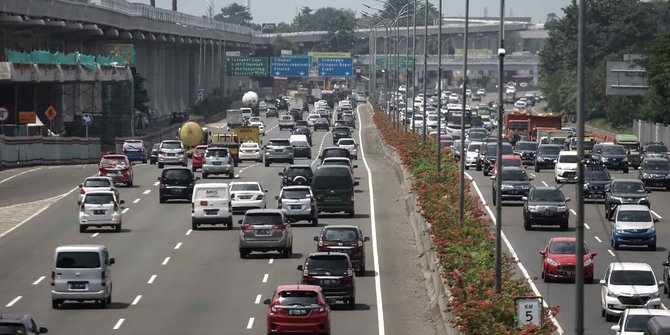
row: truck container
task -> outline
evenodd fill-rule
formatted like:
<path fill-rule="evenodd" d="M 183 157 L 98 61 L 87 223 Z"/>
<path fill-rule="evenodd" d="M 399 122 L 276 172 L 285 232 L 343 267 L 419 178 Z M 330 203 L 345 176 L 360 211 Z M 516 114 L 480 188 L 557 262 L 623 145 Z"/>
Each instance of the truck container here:
<path fill-rule="evenodd" d="M 257 93 L 253 91 L 248 91 L 243 95 L 242 100 L 242 107 L 251 108 L 253 117 L 254 116 L 259 116 L 259 97 Z"/>
<path fill-rule="evenodd" d="M 242 126 L 245 124 L 244 119 L 242 111 L 238 109 L 233 109 L 235 110 L 228 110 L 227 113 L 227 118 L 226 120 L 228 127 L 234 129 L 235 127 Z"/>
<path fill-rule="evenodd" d="M 207 129 L 200 126 L 198 123 L 190 121 L 185 123 L 181 125 L 177 132 L 177 139 L 181 140 L 186 148 L 186 153 L 191 158 L 193 150 L 197 145 L 202 144 L 207 144 L 209 140 L 208 135 L 209 135 Z"/>

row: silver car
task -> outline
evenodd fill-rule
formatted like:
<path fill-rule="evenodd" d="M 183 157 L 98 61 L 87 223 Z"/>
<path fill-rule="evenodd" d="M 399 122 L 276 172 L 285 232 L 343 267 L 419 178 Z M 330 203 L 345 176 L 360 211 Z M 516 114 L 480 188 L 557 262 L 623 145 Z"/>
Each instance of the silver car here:
<path fill-rule="evenodd" d="M 246 212 L 243 220 L 238 221 L 241 225 L 239 239 L 239 250 L 240 258 L 245 258 L 253 251 L 263 252 L 263 253 L 274 250 L 280 252 L 284 258 L 288 258 L 292 253 L 293 234 L 291 225 L 286 220 L 282 210 L 278 209 L 254 209 Z"/>
<path fill-rule="evenodd" d="M 218 147 L 208 148 L 205 153 L 205 160 L 202 168 L 203 180 L 212 174 L 216 175 L 221 174 L 225 174 L 229 178 L 234 178 L 234 162 L 228 148 Z"/>
<path fill-rule="evenodd" d="M 337 143 L 337 147 L 339 147 L 348 149 L 350 153 L 350 157 L 356 161 L 358 157 L 357 153 L 358 143 L 352 138 L 340 138 Z"/>
<path fill-rule="evenodd" d="M 280 194 L 276 196 L 277 202 L 277 208 L 281 209 L 287 220 L 293 222 L 301 220 L 307 220 L 314 226 L 318 225 L 318 211 L 315 198 L 309 186 L 286 186 L 281 189 Z"/>
<path fill-rule="evenodd" d="M 109 226 L 114 228 L 116 232 L 120 232 L 122 227 L 122 218 L 121 205 L 125 202 L 118 199 L 113 191 L 92 191 L 85 194 L 83 200 L 77 202 L 80 206 L 79 217 L 79 230 L 81 233 L 86 232 L 88 227 L 102 227 Z"/>
<path fill-rule="evenodd" d="M 290 164 L 294 164 L 294 151 L 289 140 L 287 139 L 271 139 L 264 149 L 264 164 L 266 167 L 275 162 L 282 162 Z"/>
<path fill-rule="evenodd" d="M 53 261 L 51 290 L 52 308 L 57 309 L 64 301 L 96 301 L 102 309 L 112 302 L 112 280 L 110 266 L 115 263 L 114 258 L 110 258 L 106 247 L 101 245 L 64 245 L 56 248 Z"/>
<path fill-rule="evenodd" d="M 183 142 L 179 140 L 163 140 L 160 145 L 158 155 L 158 168 L 163 168 L 167 164 L 187 166 L 187 159 L 188 159 Z"/>
<path fill-rule="evenodd" d="M 112 191 L 115 193 L 116 199 L 120 199 L 119 191 L 114 184 L 113 180 L 109 177 L 103 176 L 97 176 L 93 177 L 87 177 L 84 182 L 79 185 L 79 190 L 80 192 L 79 197 L 79 201 L 82 201 L 86 193 L 94 191 Z"/>

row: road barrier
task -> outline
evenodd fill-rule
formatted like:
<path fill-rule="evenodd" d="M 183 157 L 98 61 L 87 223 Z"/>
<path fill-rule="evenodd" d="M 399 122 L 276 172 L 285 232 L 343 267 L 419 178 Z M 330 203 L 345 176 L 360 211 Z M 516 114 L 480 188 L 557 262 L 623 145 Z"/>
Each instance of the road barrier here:
<path fill-rule="evenodd" d="M 660 141 L 666 144 L 670 144 L 670 127 L 664 125 L 660 123 L 654 123 L 641 120 L 634 120 L 633 125 L 633 133 L 637 136 L 639 140 L 642 144 L 646 144 L 653 141 Z"/>
<path fill-rule="evenodd" d="M 0 167 L 4 168 L 35 165 L 81 164 L 96 163 L 99 161 L 100 153 L 100 138 L 60 137 L 30 136 L 21 136 L 17 137 L 0 135 Z"/>

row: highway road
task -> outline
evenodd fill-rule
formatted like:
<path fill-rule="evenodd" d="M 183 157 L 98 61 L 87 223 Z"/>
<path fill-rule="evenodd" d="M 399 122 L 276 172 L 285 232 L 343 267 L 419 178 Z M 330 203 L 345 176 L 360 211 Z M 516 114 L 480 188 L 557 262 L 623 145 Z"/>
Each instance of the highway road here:
<path fill-rule="evenodd" d="M 313 238 L 325 224 L 356 224 L 376 242 L 367 244 L 368 274 L 357 279 L 357 305 L 355 311 L 335 306 L 331 314 L 332 334 L 435 334 L 426 312 L 428 299 L 416 259 L 419 255 L 413 245 L 413 238 L 400 197 L 398 177 L 377 147 L 367 107 L 359 107 L 360 123 L 354 136 L 361 141 L 364 153 L 358 157 L 356 176 L 360 183 L 356 195 L 356 218 L 333 214 L 320 217 L 320 227 L 297 223 L 294 229 L 294 255 L 288 259 L 278 258 L 278 254 L 253 254 L 247 259 L 240 259 L 237 250 L 238 225 L 231 231 L 216 229 L 190 230 L 190 205 L 187 201 L 159 204 L 156 178 L 160 170 L 154 165 L 140 164 L 134 165 L 135 187 L 121 187 L 121 198 L 125 200 L 122 233 L 93 230 L 78 233 L 76 186 L 85 178 L 98 172 L 95 165 L 26 168 L 0 172 L 0 309 L 0 313 L 25 313 L 33 315 L 40 326 L 47 326 L 52 334 L 265 334 L 266 306 L 260 302 L 270 296 L 277 285 L 299 282 L 301 275 L 295 268 L 316 248 Z M 61 244 L 105 244 L 117 263 L 112 267 L 113 302 L 107 310 L 101 310 L 91 304 L 68 304 L 58 311 L 50 308 L 50 276 L 54 249 Z M 268 206 L 275 206 L 274 196 L 278 194 L 280 163 L 265 167 L 260 163 L 243 162 L 236 170 L 236 181 L 259 181 L 268 191 Z M 313 157 L 317 158 L 320 149 L 333 143 L 329 132 L 320 131 L 314 134 Z M 275 137 L 288 138 L 289 131 L 278 131 L 276 117 L 266 121 L 267 136 L 263 140 Z"/>

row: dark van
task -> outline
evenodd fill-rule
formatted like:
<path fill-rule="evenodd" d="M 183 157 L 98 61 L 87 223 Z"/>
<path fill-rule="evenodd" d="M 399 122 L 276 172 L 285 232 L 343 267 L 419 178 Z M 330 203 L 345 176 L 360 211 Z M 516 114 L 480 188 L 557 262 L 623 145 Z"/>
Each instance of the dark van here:
<path fill-rule="evenodd" d="M 350 155 L 349 149 L 338 147 L 329 147 L 323 149 L 321 155 L 319 155 L 320 163 L 321 164 L 323 164 L 323 160 L 326 158 L 331 157 L 338 157 L 351 158 L 351 153 Z"/>
<path fill-rule="evenodd" d="M 354 186 L 360 185 L 354 179 L 348 167 L 332 165 L 326 165 L 324 166 L 319 166 L 314 173 L 311 186 L 316 200 L 319 212 L 345 212 L 351 217 L 355 216 L 354 201 Z"/>
<path fill-rule="evenodd" d="M 190 169 L 186 167 L 180 167 L 176 168 L 170 168 L 162 170 L 161 176 L 158 177 L 159 185 L 159 203 L 163 203 L 170 199 L 182 199 L 190 202 L 191 200 L 195 183 L 198 179 Z"/>

